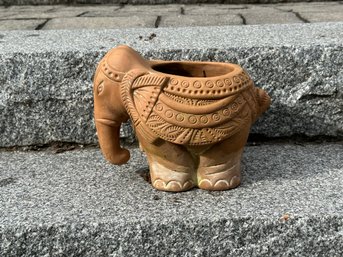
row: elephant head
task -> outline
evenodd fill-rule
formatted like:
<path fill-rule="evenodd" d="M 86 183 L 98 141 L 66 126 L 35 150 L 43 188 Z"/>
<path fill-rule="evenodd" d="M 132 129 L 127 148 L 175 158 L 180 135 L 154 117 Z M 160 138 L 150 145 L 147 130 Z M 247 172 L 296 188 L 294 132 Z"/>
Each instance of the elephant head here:
<path fill-rule="evenodd" d="M 142 58 L 136 51 L 126 46 L 120 46 L 108 52 L 98 65 L 94 78 L 94 86 L 93 90 L 94 98 L 94 116 L 99 142 L 102 151 L 106 159 L 113 164 L 124 164 L 129 160 L 130 154 L 128 150 L 120 147 L 119 138 L 120 127 L 123 122 L 127 121 L 129 117 L 125 109 L 120 96 L 120 84 L 127 71 L 134 69 L 149 67 L 149 63 Z"/>

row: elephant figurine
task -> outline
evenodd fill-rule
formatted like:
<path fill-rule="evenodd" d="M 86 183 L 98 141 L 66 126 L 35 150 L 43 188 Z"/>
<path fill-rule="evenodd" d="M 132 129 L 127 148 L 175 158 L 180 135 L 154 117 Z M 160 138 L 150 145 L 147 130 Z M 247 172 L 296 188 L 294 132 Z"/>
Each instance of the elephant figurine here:
<path fill-rule="evenodd" d="M 240 167 L 241 157 L 251 126 L 262 113 L 267 110 L 270 104 L 270 98 L 264 90 L 256 87 L 246 72 L 239 65 L 228 63 L 208 62 L 172 61 L 149 61 L 144 59 L 134 50 L 127 46 L 119 46 L 109 51 L 99 63 L 94 78 L 94 115 L 99 142 L 104 157 L 110 162 L 118 165 L 126 163 L 130 157 L 129 151 L 120 147 L 119 134 L 121 123 L 131 119 L 141 149 L 146 153 L 149 164 L 151 182 L 153 187 L 159 190 L 177 192 L 189 190 L 195 187 L 206 190 L 225 190 L 237 187 L 241 182 Z"/>

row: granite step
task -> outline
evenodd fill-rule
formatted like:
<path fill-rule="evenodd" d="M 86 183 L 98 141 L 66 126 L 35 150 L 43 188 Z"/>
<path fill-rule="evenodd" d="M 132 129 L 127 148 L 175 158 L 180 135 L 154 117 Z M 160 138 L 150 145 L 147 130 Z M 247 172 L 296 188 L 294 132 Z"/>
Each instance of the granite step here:
<path fill-rule="evenodd" d="M 336 143 L 306 144 L 293 143 L 249 145 L 244 151 L 242 185 L 233 191 L 211 192 L 198 189 L 176 194 L 154 190 L 148 182 L 143 179 L 147 166 L 145 158 L 137 148 L 131 148 L 132 158 L 126 166 L 116 166 L 106 163 L 98 148 L 87 148 L 57 153 L 49 150 L 32 152 L 0 151 L 0 256 L 174 256 L 340 256 L 343 251 L 343 142 Z"/>
<path fill-rule="evenodd" d="M 133 29 L 111 30 L 5 31 L 0 33 L 0 133 L 0 147 L 48 144 L 52 142 L 72 142 L 82 144 L 93 144 L 97 143 L 93 120 L 92 78 L 97 63 L 109 49 L 119 44 L 126 44 L 138 50 L 147 59 L 219 61 L 238 63 L 250 74 L 256 85 L 263 88 L 270 94 L 272 101 L 271 107 L 254 126 L 251 132 L 253 136 L 268 138 L 303 136 L 308 138 L 327 137 L 339 140 L 343 138 L 343 112 L 342 108 L 343 90 L 343 23 L 293 24 L 254 26 L 240 26 Z M 121 137 L 133 139 L 132 127 L 128 124 L 124 124 Z"/>

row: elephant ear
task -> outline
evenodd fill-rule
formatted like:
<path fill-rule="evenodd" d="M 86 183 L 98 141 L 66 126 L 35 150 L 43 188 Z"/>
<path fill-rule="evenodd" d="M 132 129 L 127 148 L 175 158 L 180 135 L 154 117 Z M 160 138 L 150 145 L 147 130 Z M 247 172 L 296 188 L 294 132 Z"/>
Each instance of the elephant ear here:
<path fill-rule="evenodd" d="M 130 116 L 135 128 L 138 133 L 143 131 L 144 135 L 148 141 L 153 142 L 159 137 L 149 129 L 145 124 L 148 119 L 157 100 L 161 92 L 170 79 L 168 77 L 150 73 L 139 69 L 135 69 L 128 72 L 124 77 L 121 84 L 121 98 L 124 105 Z"/>

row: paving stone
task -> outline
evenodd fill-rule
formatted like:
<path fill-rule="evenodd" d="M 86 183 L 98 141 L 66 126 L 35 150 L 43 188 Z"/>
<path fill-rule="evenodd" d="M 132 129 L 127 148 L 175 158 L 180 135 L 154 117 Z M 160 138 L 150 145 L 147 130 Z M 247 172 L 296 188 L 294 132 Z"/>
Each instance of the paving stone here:
<path fill-rule="evenodd" d="M 339 257 L 343 251 L 343 162 L 343 144 L 266 144 L 245 147 L 243 158 L 242 185 L 234 190 L 211 192 L 198 189 L 176 194 L 154 190 L 141 176 L 147 168 L 146 160 L 138 149 L 131 149 L 131 159 L 128 165 L 114 166 L 106 162 L 98 149 L 75 150 L 58 154 L 46 151 L 38 152 L 0 152 L 0 256 L 8 257 L 51 256 L 91 257 L 98 256 L 158 256 L 185 257 L 198 256 L 233 257 L 318 256 Z"/>
<path fill-rule="evenodd" d="M 212 5 L 208 5 L 204 4 L 206 5 L 185 5 L 184 8 L 184 13 L 187 15 L 211 15 L 230 14 L 228 13 L 234 14 L 242 10 L 247 9 L 248 9 L 248 7 L 244 5 L 220 5 L 216 4 Z"/>
<path fill-rule="evenodd" d="M 73 29 L 112 29 L 119 28 L 142 27 L 155 27 L 155 22 L 157 17 L 151 16 L 132 16 L 128 17 L 85 17 L 63 18 L 58 18 L 50 20 L 43 28 L 44 30 L 59 29 L 66 29 L 64 28 Z"/>
<path fill-rule="evenodd" d="M 244 12 L 246 13 L 242 14 L 245 19 L 245 21 L 247 25 L 266 24 L 280 24 L 299 23 L 303 23 L 303 21 L 298 18 L 294 13 L 288 12 L 283 13 L 281 12 Z"/>
<path fill-rule="evenodd" d="M 319 3 L 313 2 L 315 3 L 298 3 L 283 5 L 277 5 L 276 8 L 280 10 L 290 11 L 299 12 L 320 12 L 327 13 L 329 17 L 331 12 L 343 12 L 343 5 L 338 3 L 339 2 L 327 2 Z"/>
<path fill-rule="evenodd" d="M 20 5 L 18 6 L 14 5 L 10 5 L 12 6 L 2 7 L 0 8 L 5 11 L 22 12 L 41 12 L 48 11 L 59 8 L 61 6 L 59 5 L 34 5 L 36 6 L 30 5 Z"/>
<path fill-rule="evenodd" d="M 60 10 L 60 6 L 51 6 L 49 9 L 49 6 L 36 6 L 38 7 L 30 6 L 15 6 L 10 8 L 9 8 L 7 12 L 6 13 L 6 18 L 15 19 L 20 19 L 41 18 L 48 18 L 69 17 L 75 17 L 83 13 L 85 11 L 82 11 L 77 8 L 78 9 L 70 8 L 64 8 L 64 10 Z"/>
<path fill-rule="evenodd" d="M 112 4 L 110 5 L 104 4 L 98 5 L 100 4 L 96 5 L 62 5 L 58 6 L 58 11 L 64 12 L 77 11 L 81 13 L 87 12 L 88 11 L 92 11 L 105 12 L 110 10 L 111 11 L 115 11 L 119 10 L 123 8 L 121 5 Z"/>
<path fill-rule="evenodd" d="M 152 16 L 167 15 L 171 15 L 175 14 L 176 15 L 181 13 L 181 9 L 182 5 L 165 5 L 149 6 L 145 5 L 141 6 L 133 6 L 129 5 L 127 6 L 122 7 L 124 8 L 119 7 L 115 8 L 109 8 L 106 10 L 99 10 L 95 9 L 88 12 L 82 15 L 84 17 L 120 17 L 141 16 Z"/>
<path fill-rule="evenodd" d="M 227 15 L 188 15 L 166 16 L 162 16 L 161 21 L 159 26 L 162 27 L 175 27 L 196 26 L 214 26 L 237 25 L 241 25 L 243 24 L 243 20 L 237 15 L 231 15 L 225 14 Z"/>
<path fill-rule="evenodd" d="M 303 18 L 310 22 L 342 22 L 343 20 L 343 11 L 341 12 L 331 12 L 328 16 L 328 13 L 314 12 L 300 12 L 299 15 Z"/>
<path fill-rule="evenodd" d="M 121 9 L 118 11 L 123 12 L 135 13 L 140 12 L 144 12 L 162 13 L 160 14 L 169 13 L 178 13 L 180 12 L 180 8 L 184 5 L 176 4 L 168 4 L 164 5 L 126 5 Z"/>
<path fill-rule="evenodd" d="M 63 15 L 56 17 L 58 18 L 73 17 L 101 17 L 112 16 L 110 15 L 106 15 L 107 13 L 111 13 L 111 14 L 115 13 L 120 9 L 121 9 L 120 5 L 107 5 L 103 4 L 105 5 L 89 5 L 81 6 L 83 5 L 69 6 L 59 6 L 56 10 L 57 13 L 62 13 L 60 14 L 66 13 L 70 13 L 74 12 L 79 14 L 72 16 L 63 16 Z M 88 15 L 90 14 L 95 14 L 93 15 Z"/>
<path fill-rule="evenodd" d="M 302 22 L 294 13 L 290 12 L 286 12 L 276 9 L 269 5 L 245 5 L 246 8 L 234 9 L 225 8 L 220 12 L 226 12 L 226 13 L 238 15 L 244 19 L 245 24 L 249 25 L 264 24 L 279 24 L 296 23 L 300 23 Z"/>
<path fill-rule="evenodd" d="M 0 30 L 33 30 L 37 28 L 37 26 L 45 22 L 47 20 L 41 19 L 23 20 L 13 20 L 9 19 L 7 20 L 0 20 Z"/>

